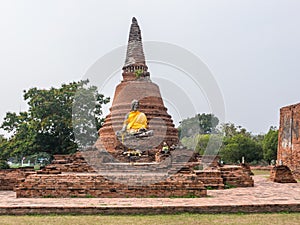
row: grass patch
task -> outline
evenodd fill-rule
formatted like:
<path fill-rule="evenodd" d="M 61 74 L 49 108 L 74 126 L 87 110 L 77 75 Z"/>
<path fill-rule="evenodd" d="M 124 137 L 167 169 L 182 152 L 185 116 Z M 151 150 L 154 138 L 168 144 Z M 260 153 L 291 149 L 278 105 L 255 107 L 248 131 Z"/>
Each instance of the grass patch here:
<path fill-rule="evenodd" d="M 196 196 L 192 193 L 187 194 L 182 196 L 171 196 L 168 198 L 202 198 L 197 196 Z"/>
<path fill-rule="evenodd" d="M 88 194 L 84 197 L 87 198 L 94 198 L 96 197 L 90 194 Z"/>
<path fill-rule="evenodd" d="M 237 187 L 234 185 L 230 185 L 232 184 L 225 183 L 224 185 L 224 189 L 228 189 L 235 188 Z"/>
<path fill-rule="evenodd" d="M 11 164 L 9 167 L 13 169 L 20 168 L 20 165 L 18 164 Z"/>
<path fill-rule="evenodd" d="M 56 197 L 50 194 L 48 195 L 44 195 L 43 198 L 56 198 Z"/>
<path fill-rule="evenodd" d="M 41 169 L 41 165 L 40 164 L 36 164 L 35 166 L 34 164 L 34 170 L 40 170 Z"/>
<path fill-rule="evenodd" d="M 108 225 L 113 224 L 123 224 L 121 225 L 132 224 L 142 225 L 153 224 L 167 225 L 178 224 L 188 224 L 192 225 L 197 224 L 208 225 L 221 224 L 242 225 L 255 224 L 274 225 L 281 224 L 298 225 L 300 220 L 300 213 L 287 213 L 253 214 L 245 214 L 241 213 L 233 214 L 190 214 L 184 213 L 186 214 L 160 215 L 112 215 L 108 216 L 100 215 L 77 216 L 73 215 L 63 215 L 65 216 L 52 215 L 42 216 L 44 215 L 26 216 L 0 216 L 0 224 L 7 225 L 22 225 L 24 224 L 33 225 L 37 224 L 42 225 L 50 224 L 63 225 L 104 224 Z"/>
<path fill-rule="evenodd" d="M 251 170 L 254 174 L 255 175 L 270 175 L 270 171 L 268 170 Z"/>

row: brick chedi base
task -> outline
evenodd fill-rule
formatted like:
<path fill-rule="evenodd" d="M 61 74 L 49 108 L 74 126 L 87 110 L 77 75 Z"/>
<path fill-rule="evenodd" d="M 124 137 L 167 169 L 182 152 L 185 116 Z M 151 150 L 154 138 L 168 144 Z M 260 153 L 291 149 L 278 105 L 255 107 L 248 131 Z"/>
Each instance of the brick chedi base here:
<path fill-rule="evenodd" d="M 288 166 L 284 165 L 279 165 L 281 166 L 276 166 L 271 169 L 270 176 L 270 180 L 274 182 L 281 183 L 297 183 L 297 182 L 294 178 L 292 173 Z"/>
<path fill-rule="evenodd" d="M 50 165 L 42 170 L 27 176 L 27 178 L 19 180 L 20 183 L 16 189 L 17 197 L 115 197 L 174 197 L 172 196 L 183 197 L 188 196 L 203 197 L 206 193 L 206 189 L 223 189 L 227 185 L 238 187 L 252 187 L 254 183 L 247 170 L 240 166 L 226 166 L 213 169 L 195 170 L 201 167 L 200 162 L 190 162 L 182 164 L 174 164 L 169 168 L 169 164 L 147 163 L 137 163 L 133 164 L 129 163 L 108 163 L 102 167 L 105 169 L 96 173 L 61 172 L 54 166 Z M 175 159 L 173 155 L 171 159 Z M 62 158 L 68 158 L 67 156 Z"/>
<path fill-rule="evenodd" d="M 170 177 L 163 181 L 157 183 L 144 186 L 142 185 L 130 185 L 119 183 L 115 183 L 101 175 L 97 174 L 71 173 L 73 174 L 66 174 L 48 175 L 36 174 L 28 176 L 24 182 L 20 183 L 16 190 L 17 197 L 95 197 L 161 197 L 187 197 L 191 196 L 198 197 L 203 197 L 207 195 L 207 192 L 203 184 L 195 174 L 184 175 L 179 173 Z M 150 180 L 152 175 L 149 175 Z"/>

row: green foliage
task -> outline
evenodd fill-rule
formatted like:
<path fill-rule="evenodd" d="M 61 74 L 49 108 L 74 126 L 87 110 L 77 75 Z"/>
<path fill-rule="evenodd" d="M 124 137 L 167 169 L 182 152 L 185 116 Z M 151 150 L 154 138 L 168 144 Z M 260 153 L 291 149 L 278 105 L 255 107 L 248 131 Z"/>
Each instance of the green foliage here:
<path fill-rule="evenodd" d="M 198 137 L 198 141 L 195 150 L 197 152 L 201 155 L 217 155 L 222 143 L 223 138 L 224 137 L 218 134 L 205 134 L 203 135 L 199 135 Z"/>
<path fill-rule="evenodd" d="M 198 135 L 197 135 L 193 137 L 184 137 L 181 139 L 181 143 L 186 147 L 189 149 L 195 149 L 196 146 L 198 142 Z"/>
<path fill-rule="evenodd" d="M 232 123 L 228 123 L 222 124 L 218 130 L 216 127 L 218 120 L 216 119 L 212 127 L 208 125 L 209 118 L 213 119 L 214 115 L 198 114 L 197 116 L 182 121 L 180 126 L 181 132 L 181 143 L 186 147 L 190 149 L 195 149 L 195 151 L 201 155 L 214 155 L 219 154 L 224 162 L 229 163 L 240 163 L 243 156 L 246 162 L 263 163 L 263 153 L 262 146 L 265 139 L 265 135 L 253 135 L 244 128 L 240 126 L 236 126 Z M 222 147 L 219 146 L 222 142 Z M 270 142 L 274 144 L 271 140 Z M 199 131 L 199 133 L 195 132 Z"/>
<path fill-rule="evenodd" d="M 268 162 L 264 161 L 266 160 L 261 159 L 259 160 L 254 160 L 251 162 L 250 163 L 251 166 L 268 166 L 269 165 Z"/>
<path fill-rule="evenodd" d="M 18 164 L 12 164 L 8 166 L 13 169 L 20 168 L 20 165 Z"/>
<path fill-rule="evenodd" d="M 203 135 L 199 135 L 198 138 L 197 144 L 196 146 L 196 150 L 195 148 L 196 152 L 197 152 L 201 155 L 203 155 L 207 147 L 208 143 L 210 139 L 210 135 L 209 134 L 205 134 Z"/>
<path fill-rule="evenodd" d="M 194 168 L 192 169 L 197 170 L 203 170 L 203 164 L 198 165 L 194 166 Z"/>
<path fill-rule="evenodd" d="M 8 140 L 2 135 L 0 135 L 0 161 L 4 161 L 2 163 L 2 167 L 4 168 L 7 166 L 5 165 L 10 153 L 8 149 L 7 148 L 7 147 L 9 144 Z"/>
<path fill-rule="evenodd" d="M 140 78 L 144 71 L 140 69 L 136 70 L 135 69 L 135 74 L 136 78 Z"/>
<path fill-rule="evenodd" d="M 232 123 L 224 123 L 223 125 L 222 123 L 220 130 L 221 128 L 221 132 L 226 136 L 224 137 L 232 137 L 238 134 L 241 134 L 245 136 L 249 136 L 250 138 L 251 134 L 251 133 L 246 130 L 246 129 L 241 126 L 236 126 Z"/>
<path fill-rule="evenodd" d="M 224 141 L 224 145 L 220 152 L 220 154 L 222 158 L 225 162 L 236 163 L 241 161 L 242 157 L 245 157 L 246 162 L 251 162 L 255 160 L 261 160 L 262 158 L 262 150 L 261 145 L 260 145 L 254 140 L 249 136 L 241 133 L 233 136 L 226 137 Z"/>
<path fill-rule="evenodd" d="M 74 98 L 73 111 L 72 110 L 73 116 L 73 127 L 76 140 L 79 148 L 84 148 L 90 146 L 94 144 L 98 137 L 98 133 L 97 132 L 102 126 L 104 122 L 104 118 L 102 118 L 102 105 L 108 103 L 110 99 L 105 97 L 97 92 L 97 87 L 93 86 L 86 88 L 80 86 L 77 90 L 76 94 Z"/>
<path fill-rule="evenodd" d="M 179 136 L 180 138 L 187 137 L 191 137 L 197 134 L 209 134 L 217 132 L 216 128 L 219 122 L 218 118 L 212 114 L 208 114 L 202 113 L 203 114 L 198 114 L 191 118 L 184 119 L 184 120 L 180 122 L 180 125 L 178 129 L 179 131 Z"/>
<path fill-rule="evenodd" d="M 10 167 L 9 166 L 5 160 L 0 160 L 0 169 L 9 169 Z"/>
<path fill-rule="evenodd" d="M 277 131 L 276 127 L 270 127 L 269 131 L 268 132 L 264 137 L 263 141 L 262 142 L 263 154 L 263 158 L 270 164 L 272 160 L 276 160 L 277 156 L 278 138 L 278 129 Z"/>
<path fill-rule="evenodd" d="M 225 183 L 224 188 L 225 189 L 237 188 L 236 187 L 235 185 L 230 185 L 232 184 Z"/>
<path fill-rule="evenodd" d="M 181 139 L 181 143 L 186 147 L 190 149 L 194 149 L 195 151 L 196 152 L 201 155 L 204 155 L 204 153 L 207 155 L 213 155 L 217 154 L 219 149 L 222 142 L 223 136 L 222 136 L 218 134 L 199 134 L 192 137 L 184 137 Z"/>
<path fill-rule="evenodd" d="M 40 164 L 36 164 L 35 166 L 34 164 L 34 170 L 40 170 L 41 167 Z"/>
<path fill-rule="evenodd" d="M 7 113 L 1 127 L 12 135 L 10 139 L 5 143 L 0 145 L 1 151 L 1 155 L 6 158 L 10 156 L 18 155 L 20 156 L 33 155 L 39 152 L 45 152 L 50 155 L 57 154 L 66 154 L 75 152 L 78 147 L 78 143 L 76 142 L 73 127 L 72 115 L 73 105 L 78 98 L 75 99 L 83 93 L 87 93 L 91 96 L 93 93 L 94 98 L 92 102 L 94 105 L 90 111 L 85 110 L 86 105 L 77 103 L 77 107 L 80 108 L 92 118 L 98 129 L 102 124 L 104 120 L 99 116 L 103 115 L 101 106 L 109 101 L 109 99 L 98 93 L 96 87 L 92 86 L 88 87 L 88 80 L 84 81 L 72 82 L 68 84 L 64 84 L 59 88 L 52 88 L 48 90 L 42 89 L 32 88 L 24 92 L 24 100 L 28 102 L 29 108 L 27 112 L 21 112 L 18 114 L 10 112 Z M 75 129 L 78 127 L 81 121 L 75 122 Z M 90 102 L 92 98 L 87 98 L 85 102 Z M 97 134 L 96 127 L 93 132 Z M 80 99 L 83 103 L 84 96 Z"/>
<path fill-rule="evenodd" d="M 30 161 L 31 163 L 31 164 L 43 166 L 49 164 L 51 162 L 52 158 L 52 157 L 49 153 L 43 152 L 40 152 L 36 153 L 32 155 L 27 156 L 25 157 L 25 161 Z"/>

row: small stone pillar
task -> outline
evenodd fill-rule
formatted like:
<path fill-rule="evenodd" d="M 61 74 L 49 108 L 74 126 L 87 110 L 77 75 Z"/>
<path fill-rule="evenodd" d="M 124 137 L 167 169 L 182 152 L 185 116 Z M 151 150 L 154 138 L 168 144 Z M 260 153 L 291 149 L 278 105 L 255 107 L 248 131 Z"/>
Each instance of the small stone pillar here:
<path fill-rule="evenodd" d="M 292 173 L 288 166 L 284 165 L 276 165 L 271 169 L 270 178 L 271 181 L 279 183 L 297 183 L 297 182 L 294 178 Z"/>

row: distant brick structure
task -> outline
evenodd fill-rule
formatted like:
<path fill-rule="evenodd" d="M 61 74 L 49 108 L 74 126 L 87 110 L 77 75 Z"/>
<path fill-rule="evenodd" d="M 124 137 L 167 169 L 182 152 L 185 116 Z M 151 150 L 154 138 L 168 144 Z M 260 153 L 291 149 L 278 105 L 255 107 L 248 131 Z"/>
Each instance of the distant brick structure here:
<path fill-rule="evenodd" d="M 293 173 L 295 177 L 300 178 L 300 139 L 299 135 L 300 129 L 300 103 L 291 105 L 280 108 L 280 123 L 278 141 L 278 148 L 277 161 L 289 167 Z"/>

